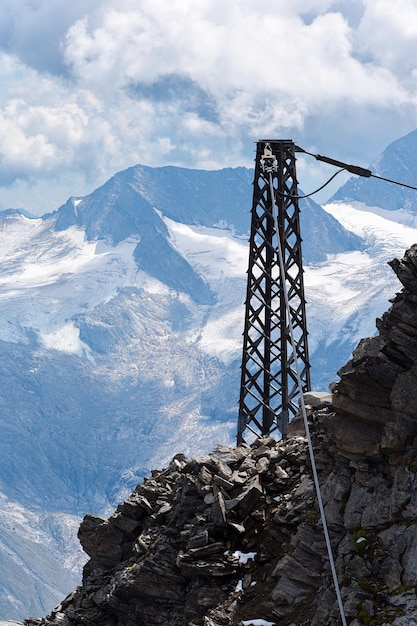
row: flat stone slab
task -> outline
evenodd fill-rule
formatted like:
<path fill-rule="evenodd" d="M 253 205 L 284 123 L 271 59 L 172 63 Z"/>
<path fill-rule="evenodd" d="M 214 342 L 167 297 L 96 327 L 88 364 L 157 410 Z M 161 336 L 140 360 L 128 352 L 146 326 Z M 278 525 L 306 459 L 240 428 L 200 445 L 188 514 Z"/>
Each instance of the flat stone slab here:
<path fill-rule="evenodd" d="M 332 394 L 328 392 L 312 391 L 304 392 L 303 396 L 305 404 L 311 406 L 312 408 L 316 408 L 328 406 L 332 405 Z"/>

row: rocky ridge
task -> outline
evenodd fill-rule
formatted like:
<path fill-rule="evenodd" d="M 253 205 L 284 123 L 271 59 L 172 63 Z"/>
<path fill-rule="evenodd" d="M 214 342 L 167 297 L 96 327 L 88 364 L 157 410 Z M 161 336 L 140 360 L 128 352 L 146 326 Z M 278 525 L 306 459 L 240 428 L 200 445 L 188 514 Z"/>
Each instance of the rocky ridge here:
<path fill-rule="evenodd" d="M 160 626 L 233 626 L 265 623 L 287 626 L 334 626 L 341 623 L 317 504 L 302 417 L 293 420 L 288 439 L 280 442 L 268 437 L 237 448 L 218 446 L 209 454 L 192 460 L 178 453 L 165 470 L 154 471 L 108 519 L 87 515 L 80 526 L 79 539 L 90 559 L 84 569 L 83 584 L 44 619 L 27 618 L 25 626 Z M 349 362 L 339 373 L 341 380 L 333 385 L 331 395 L 312 393 L 305 397 L 323 499 L 346 617 L 350 626 L 406 626 L 417 621 L 417 246 L 413 246 L 402 259 L 390 263 L 404 287 L 393 300 L 391 308 L 377 321 L 378 337 L 362 340 Z"/>

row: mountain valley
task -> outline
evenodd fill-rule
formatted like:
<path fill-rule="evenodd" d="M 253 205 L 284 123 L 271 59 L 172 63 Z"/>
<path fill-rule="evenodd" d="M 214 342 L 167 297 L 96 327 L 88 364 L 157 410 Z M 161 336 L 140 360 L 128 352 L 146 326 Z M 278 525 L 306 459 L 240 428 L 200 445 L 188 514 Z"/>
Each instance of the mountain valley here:
<path fill-rule="evenodd" d="M 88 512 L 99 516 L 111 512 L 153 468 L 165 466 L 177 451 L 189 455 L 204 454 L 216 444 L 235 443 L 245 291 L 253 173 L 243 168 L 206 172 L 173 168 L 149 168 L 139 165 L 115 175 L 109 182 L 84 198 L 72 198 L 55 212 L 34 219 L 12 209 L 0 214 L 0 373 L 3 392 L 0 396 L 0 488 L 2 507 L 0 518 L 0 619 L 21 619 L 31 614 L 43 615 L 78 585 L 83 558 L 75 534 L 81 517 Z M 360 339 L 375 334 L 375 319 L 384 311 L 398 284 L 387 263 L 417 241 L 417 198 L 397 192 L 395 204 L 374 204 L 363 183 L 346 183 L 324 208 L 307 199 L 301 202 L 306 294 L 313 389 L 325 391 Z M 381 158 L 381 172 L 400 177 L 404 167 L 387 157 Z"/>

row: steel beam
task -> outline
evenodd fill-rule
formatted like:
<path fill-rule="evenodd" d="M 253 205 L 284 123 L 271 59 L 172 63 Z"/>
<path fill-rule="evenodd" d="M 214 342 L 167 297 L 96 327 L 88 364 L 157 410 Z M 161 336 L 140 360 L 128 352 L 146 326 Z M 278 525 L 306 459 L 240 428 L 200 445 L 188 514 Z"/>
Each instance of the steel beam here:
<path fill-rule="evenodd" d="M 286 437 L 290 418 L 298 412 L 299 380 L 303 391 L 310 389 L 310 369 L 308 351 L 305 298 L 303 278 L 302 258 L 295 151 L 295 144 L 289 140 L 262 140 L 257 143 L 251 223 L 243 347 L 237 445 L 279 431 L 282 438 Z M 282 265 L 285 271 L 281 272 L 279 254 L 280 249 Z"/>

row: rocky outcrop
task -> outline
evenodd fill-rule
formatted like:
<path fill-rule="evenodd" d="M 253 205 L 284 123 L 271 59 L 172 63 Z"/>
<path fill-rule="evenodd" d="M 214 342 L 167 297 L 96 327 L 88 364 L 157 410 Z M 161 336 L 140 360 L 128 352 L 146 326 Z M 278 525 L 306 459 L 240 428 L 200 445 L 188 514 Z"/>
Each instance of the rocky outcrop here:
<path fill-rule="evenodd" d="M 377 322 L 378 336 L 362 340 L 353 353 L 353 357 L 338 373 L 342 380 L 332 386 L 334 408 L 338 415 L 343 415 L 343 419 L 334 420 L 332 435 L 340 450 L 350 457 L 378 457 L 384 452 L 402 454 L 406 442 L 412 441 L 417 433 L 417 245 L 413 245 L 401 260 L 395 259 L 389 263 L 404 286 L 392 301 L 392 306 Z"/>
<path fill-rule="evenodd" d="M 273 438 L 258 439 L 253 445 L 234 448 L 219 446 L 209 454 L 192 460 L 178 453 L 165 470 L 154 471 L 108 519 L 87 515 L 80 526 L 79 539 L 90 559 L 84 569 L 83 584 L 46 618 L 26 620 L 26 626 L 194 626 L 237 626 L 264 623 L 286 626 L 335 626 L 341 623 L 311 471 L 311 465 L 302 418 L 297 416 L 290 425 L 288 440 L 276 442 Z M 412 247 L 402 260 L 390 263 L 404 286 L 389 310 L 377 323 L 380 336 L 361 341 L 351 360 L 340 372 L 340 381 L 333 386 L 331 396 L 311 393 L 305 395 L 316 463 L 346 619 L 350 626 L 406 626 L 417 623 L 417 388 L 416 383 L 417 339 L 417 247 Z"/>
<path fill-rule="evenodd" d="M 320 575 L 311 569 L 312 558 L 321 568 L 323 559 L 323 539 L 319 536 L 311 543 L 311 524 L 317 522 L 313 484 L 306 470 L 308 461 L 305 438 L 296 437 L 280 443 L 271 438 L 258 440 L 253 447 L 230 448 L 219 446 L 209 455 L 189 460 L 181 454 L 175 456 L 167 469 L 154 472 L 108 520 L 87 515 L 81 524 L 79 536 L 83 548 L 91 558 L 84 570 L 83 586 L 65 600 L 42 624 L 68 624 L 181 625 L 192 623 L 230 624 L 252 612 L 259 618 L 271 618 L 282 594 L 286 605 L 293 591 L 292 572 L 302 580 L 302 589 L 314 594 L 320 585 Z M 289 558 L 291 538 L 298 525 L 306 520 L 305 542 L 308 552 L 305 557 Z M 261 601 L 257 592 L 261 587 L 266 591 Z"/>

